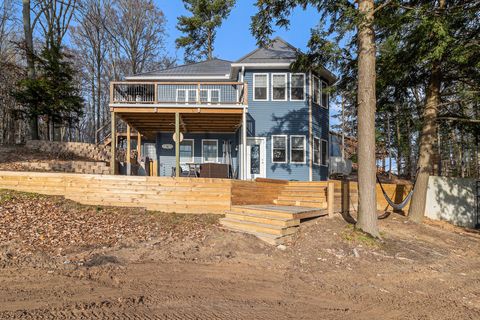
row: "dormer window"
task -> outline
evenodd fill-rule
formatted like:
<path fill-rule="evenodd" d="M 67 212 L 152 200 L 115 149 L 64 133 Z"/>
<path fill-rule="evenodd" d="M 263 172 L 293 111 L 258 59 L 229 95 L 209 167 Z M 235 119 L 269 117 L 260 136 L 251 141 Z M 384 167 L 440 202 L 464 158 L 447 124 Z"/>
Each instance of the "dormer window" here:
<path fill-rule="evenodd" d="M 253 77 L 253 85 L 254 89 L 253 96 L 253 100 L 258 101 L 267 101 L 268 99 L 268 74 L 262 74 L 254 74 Z"/>
<path fill-rule="evenodd" d="M 297 73 L 295 74 L 291 74 L 291 82 L 290 80 L 291 86 L 290 90 L 291 100 L 294 101 L 304 101 L 305 99 L 305 87 L 306 83 L 305 78 L 305 74 L 301 74 Z"/>

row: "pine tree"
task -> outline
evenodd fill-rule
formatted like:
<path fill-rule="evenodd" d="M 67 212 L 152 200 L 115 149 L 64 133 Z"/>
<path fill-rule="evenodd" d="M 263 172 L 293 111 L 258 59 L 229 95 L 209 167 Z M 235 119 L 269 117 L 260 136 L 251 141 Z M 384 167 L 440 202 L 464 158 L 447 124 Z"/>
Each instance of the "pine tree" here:
<path fill-rule="evenodd" d="M 195 62 L 208 59 L 209 60 L 213 59 L 214 45 L 217 30 L 221 25 L 224 19 L 228 17 L 232 9 L 235 4 L 235 0 L 183 0 L 185 7 L 193 16 L 180 16 L 178 19 L 177 29 L 186 34 L 176 40 L 177 48 L 185 48 L 185 53 L 184 58 L 187 63 Z"/>
<path fill-rule="evenodd" d="M 18 85 L 18 89 L 12 93 L 18 103 L 25 107 L 25 114 L 28 118 L 42 116 L 46 118 L 48 123 L 71 125 L 76 122 L 82 114 L 83 104 L 83 99 L 80 95 L 80 92 L 74 81 L 74 70 L 69 60 L 70 56 L 64 53 L 62 49 L 56 46 L 52 46 L 49 48 L 44 48 L 40 56 L 35 57 L 37 67 L 37 75 L 35 79 L 28 78 L 21 80 Z"/>

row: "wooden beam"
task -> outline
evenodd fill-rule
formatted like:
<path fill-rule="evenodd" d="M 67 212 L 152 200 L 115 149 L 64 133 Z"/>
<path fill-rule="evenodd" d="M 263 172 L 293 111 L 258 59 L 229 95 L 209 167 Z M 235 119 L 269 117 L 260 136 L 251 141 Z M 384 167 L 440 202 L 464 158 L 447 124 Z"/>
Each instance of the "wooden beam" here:
<path fill-rule="evenodd" d="M 116 127 L 116 116 L 115 112 L 111 112 L 111 151 L 110 168 L 111 174 L 114 175 L 116 174 L 116 144 L 117 140 Z"/>
<path fill-rule="evenodd" d="M 141 156 L 141 142 L 142 144 L 141 138 L 141 134 L 139 130 L 137 133 L 137 160 L 139 163 Z"/>
<path fill-rule="evenodd" d="M 127 171 L 127 175 L 131 175 L 131 128 L 129 124 L 127 124 L 127 150 L 126 155 Z"/>
<path fill-rule="evenodd" d="M 160 114 L 165 113 L 178 113 L 209 114 L 242 114 L 243 108 L 239 106 L 238 108 L 218 108 L 200 107 L 184 108 L 162 107 L 110 107 L 110 111 L 118 113 L 156 113 Z"/>
<path fill-rule="evenodd" d="M 175 144 L 176 172 L 176 178 L 180 177 L 180 123 L 180 113 L 176 112 L 178 113 L 175 113 L 175 131 L 176 139 Z"/>

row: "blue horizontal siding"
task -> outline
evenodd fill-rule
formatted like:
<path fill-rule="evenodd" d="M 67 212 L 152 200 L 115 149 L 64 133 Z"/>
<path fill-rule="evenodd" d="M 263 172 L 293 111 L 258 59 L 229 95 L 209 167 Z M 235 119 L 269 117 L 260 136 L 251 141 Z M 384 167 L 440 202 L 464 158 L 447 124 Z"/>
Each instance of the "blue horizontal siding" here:
<path fill-rule="evenodd" d="M 184 133 L 184 139 L 194 139 L 194 163 L 203 163 L 202 154 L 202 139 L 214 139 L 218 140 L 218 162 L 222 164 L 223 158 L 223 142 L 229 139 L 232 143 L 232 153 L 233 167 L 237 168 L 238 165 L 237 160 L 237 155 L 238 151 L 236 150 L 238 134 L 234 133 Z M 172 137 L 173 133 L 162 132 L 157 134 L 156 144 L 159 163 L 159 176 L 171 176 L 172 171 L 172 167 L 175 167 L 175 148 L 169 149 L 163 149 L 162 144 L 171 144 L 175 147 L 175 143 Z"/>

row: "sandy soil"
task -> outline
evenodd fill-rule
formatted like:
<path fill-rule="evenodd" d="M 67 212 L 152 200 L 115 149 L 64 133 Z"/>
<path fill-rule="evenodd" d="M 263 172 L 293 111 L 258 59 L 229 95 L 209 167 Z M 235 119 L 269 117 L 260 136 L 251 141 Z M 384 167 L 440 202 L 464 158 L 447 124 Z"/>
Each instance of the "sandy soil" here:
<path fill-rule="evenodd" d="M 380 222 L 383 241 L 374 241 L 355 232 L 341 217 L 313 219 L 303 224 L 293 241 L 284 250 L 264 244 L 253 237 L 222 230 L 213 216 L 188 216 L 148 213 L 135 209 L 117 209 L 79 206 L 63 199 L 0 191 L 0 229 L 2 236 L 0 250 L 0 319 L 480 319 L 480 235 L 443 224 L 412 225 L 401 216 L 393 215 Z M 31 224 L 34 231 L 23 229 L 15 219 Z M 58 214 L 64 214 L 68 227 L 63 229 Z M 37 208 L 33 219 L 29 209 L 34 204 Z M 92 242 L 92 234 L 98 234 L 99 243 Z M 122 227 L 113 227 L 117 220 Z"/>

